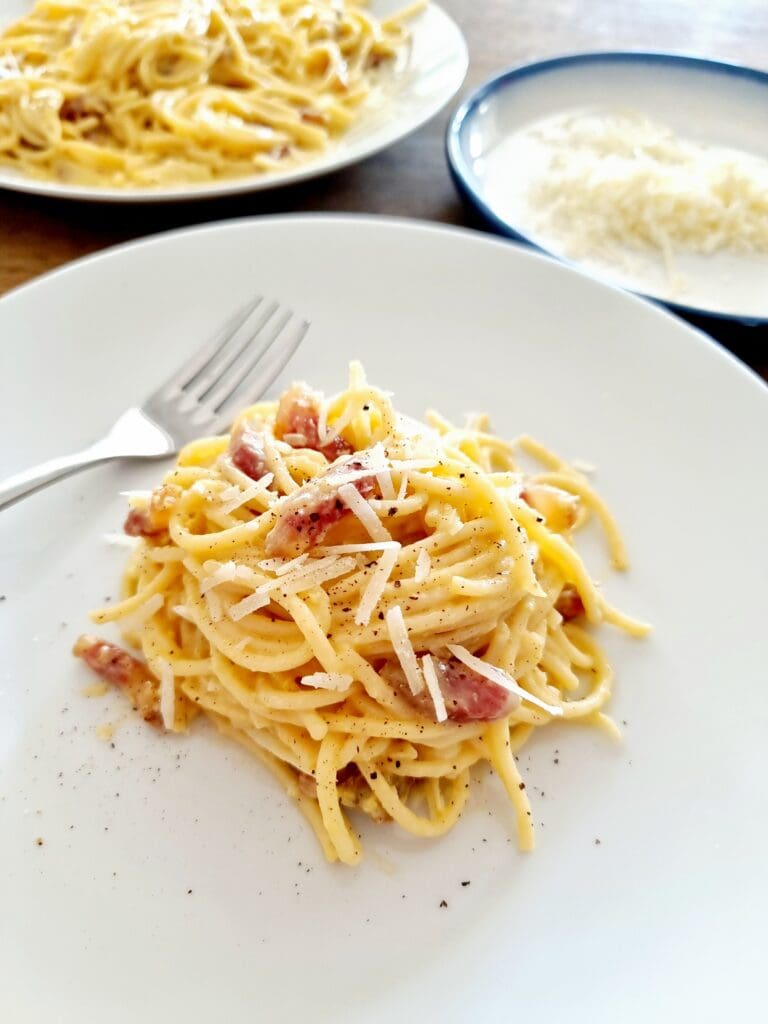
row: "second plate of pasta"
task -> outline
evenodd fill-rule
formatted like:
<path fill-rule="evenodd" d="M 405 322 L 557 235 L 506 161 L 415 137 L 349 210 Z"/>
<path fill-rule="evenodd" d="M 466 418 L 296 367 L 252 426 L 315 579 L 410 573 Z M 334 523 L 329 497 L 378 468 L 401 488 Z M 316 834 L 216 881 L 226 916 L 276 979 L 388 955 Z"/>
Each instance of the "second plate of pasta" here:
<path fill-rule="evenodd" d="M 360 160 L 392 144 L 427 121 L 455 94 L 465 76 L 468 57 L 461 31 L 440 8 L 421 0 L 407 5 L 393 0 L 311 0 L 310 4 L 289 0 L 246 4 L 230 0 L 194 0 L 181 6 L 173 0 L 73 0 L 65 5 L 42 0 L 9 0 L 0 14 L 0 187 L 67 198 L 124 201 L 201 198 L 266 189 L 326 173 Z"/>

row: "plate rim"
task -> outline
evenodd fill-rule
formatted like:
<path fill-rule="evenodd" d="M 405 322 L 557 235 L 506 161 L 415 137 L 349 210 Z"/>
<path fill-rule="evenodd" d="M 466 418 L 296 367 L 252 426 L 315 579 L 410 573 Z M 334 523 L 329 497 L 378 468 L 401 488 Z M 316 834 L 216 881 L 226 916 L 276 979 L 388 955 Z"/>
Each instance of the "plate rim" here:
<path fill-rule="evenodd" d="M 246 214 L 242 216 L 186 225 L 144 235 L 114 244 L 68 261 L 12 288 L 0 296 L 0 325 L 6 307 L 27 293 L 46 286 L 51 279 L 76 273 L 89 264 L 120 257 L 123 252 L 136 250 L 188 235 L 211 233 L 228 228 L 257 228 L 262 224 L 340 224 L 371 228 L 383 226 L 446 236 L 466 237 L 503 250 L 512 250 L 536 261 L 541 261 L 569 276 L 574 275 L 592 286 L 619 294 L 632 304 L 638 304 L 665 320 L 671 320 L 701 344 L 764 394 L 768 393 L 768 383 L 754 369 L 703 329 L 684 320 L 658 300 L 621 287 L 588 272 L 577 265 L 557 258 L 541 248 L 471 227 L 396 215 L 350 212 L 307 211 L 260 215 Z"/>
<path fill-rule="evenodd" d="M 461 141 L 467 126 L 476 115 L 479 105 L 500 91 L 522 79 L 548 73 L 563 67 L 608 63 L 637 63 L 675 65 L 699 68 L 713 73 L 750 79 L 768 88 L 768 72 L 748 65 L 714 59 L 680 51 L 638 50 L 600 50 L 566 54 L 511 66 L 485 80 L 462 101 L 452 114 L 446 127 L 444 148 L 451 178 L 460 196 L 474 208 L 494 231 L 523 243 L 533 249 L 606 283 L 599 274 L 588 271 L 578 262 L 557 254 L 534 240 L 503 217 L 481 195 L 475 184 L 477 179 L 464 157 Z M 639 289 L 621 288 L 654 304 L 661 305 L 680 314 L 738 323 L 746 327 L 768 326 L 768 317 L 724 312 L 677 302 Z"/>
<path fill-rule="evenodd" d="M 419 15 L 431 14 L 441 18 L 445 28 L 452 33 L 456 46 L 455 56 L 461 69 L 449 90 L 425 107 L 423 111 L 405 131 L 335 160 L 325 166 L 318 167 L 315 160 L 278 175 L 254 175 L 156 190 L 121 190 L 72 185 L 64 187 L 43 179 L 39 180 L 21 175 L 16 179 L 5 177 L 0 169 L 0 193 L 40 196 L 51 200 L 93 204 L 114 204 L 124 206 L 166 203 L 172 204 L 195 203 L 229 198 L 243 195 L 267 193 L 325 177 L 371 158 L 419 131 L 453 100 L 466 79 L 470 61 L 467 41 L 459 22 L 435 0 L 428 0 Z"/>

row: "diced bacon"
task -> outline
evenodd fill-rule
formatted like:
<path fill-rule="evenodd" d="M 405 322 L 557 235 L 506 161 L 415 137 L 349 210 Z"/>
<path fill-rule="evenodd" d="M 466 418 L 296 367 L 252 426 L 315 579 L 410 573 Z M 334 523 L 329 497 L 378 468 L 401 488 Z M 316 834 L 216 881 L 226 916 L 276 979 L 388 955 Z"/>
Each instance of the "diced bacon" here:
<path fill-rule="evenodd" d="M 555 608 L 562 616 L 564 620 L 568 621 L 583 615 L 585 610 L 581 597 L 576 588 L 570 584 L 566 584 L 562 589 L 555 603 Z"/>
<path fill-rule="evenodd" d="M 107 112 L 107 106 L 105 102 L 97 97 L 86 94 L 65 99 L 61 105 L 59 115 L 62 120 L 73 122 L 89 117 L 103 117 Z"/>
<path fill-rule="evenodd" d="M 275 436 L 286 441 L 294 447 L 304 447 L 319 451 L 331 462 L 342 455 L 349 454 L 354 451 L 353 447 L 340 436 L 333 437 L 325 444 L 321 444 L 319 434 L 320 404 L 320 396 L 303 384 L 296 384 L 281 396 L 275 422 Z"/>
<path fill-rule="evenodd" d="M 130 509 L 123 528 L 125 533 L 129 536 L 151 538 L 160 536 L 167 531 L 172 508 L 182 493 L 181 488 L 173 484 L 165 484 L 152 493 L 148 505 Z"/>
<path fill-rule="evenodd" d="M 230 436 L 229 452 L 233 465 L 250 478 L 257 481 L 261 479 L 267 472 L 268 466 L 262 437 L 250 427 L 244 424 L 239 424 Z"/>
<path fill-rule="evenodd" d="M 339 495 L 339 487 L 349 481 L 362 496 L 367 498 L 374 492 L 375 480 L 373 475 L 358 475 L 367 468 L 363 459 L 350 459 L 340 465 L 331 467 L 326 473 L 307 482 L 283 502 L 275 525 L 266 539 L 266 553 L 270 556 L 294 557 L 322 542 L 332 526 L 351 513 Z"/>
<path fill-rule="evenodd" d="M 338 771 L 336 780 L 341 804 L 349 808 L 360 808 L 379 824 L 390 820 L 388 815 L 375 795 L 370 789 L 367 782 L 355 763 L 351 762 L 343 767 Z M 315 778 L 307 773 L 299 772 L 297 778 L 299 795 L 309 799 L 317 800 L 317 788 Z"/>
<path fill-rule="evenodd" d="M 87 665 L 101 678 L 126 690 L 135 707 L 146 721 L 155 724 L 161 721 L 159 702 L 159 685 L 147 666 L 117 645 L 90 635 L 81 635 L 74 646 L 73 653 L 84 660 Z"/>
<path fill-rule="evenodd" d="M 520 497 L 545 518 L 548 528 L 556 532 L 563 532 L 572 528 L 576 524 L 580 502 L 577 496 L 547 484 L 529 483 L 520 491 Z"/>
<path fill-rule="evenodd" d="M 515 694 L 475 672 L 453 657 L 445 659 L 432 656 L 432 662 L 443 699 L 448 720 L 460 723 L 479 721 L 492 721 L 506 716 L 520 704 L 520 698 Z M 403 674 L 399 668 L 387 668 L 384 673 L 416 707 L 432 719 L 436 719 L 435 703 L 427 690 L 413 697 Z"/>

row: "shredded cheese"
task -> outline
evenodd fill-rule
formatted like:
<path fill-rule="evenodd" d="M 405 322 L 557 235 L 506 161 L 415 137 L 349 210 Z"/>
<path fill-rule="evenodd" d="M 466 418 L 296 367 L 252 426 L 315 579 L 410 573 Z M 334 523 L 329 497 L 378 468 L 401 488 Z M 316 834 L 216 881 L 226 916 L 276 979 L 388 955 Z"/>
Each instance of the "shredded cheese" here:
<path fill-rule="evenodd" d="M 426 685 L 434 706 L 437 721 L 442 722 L 448 718 L 444 698 L 439 683 L 432 657 L 427 653 L 421 660 L 423 674 Z"/>
<path fill-rule="evenodd" d="M 249 595 L 230 607 L 227 614 L 234 621 L 239 621 L 247 615 L 252 613 L 269 604 L 271 599 L 265 594 L 256 592 Z"/>
<path fill-rule="evenodd" d="M 380 600 L 393 569 L 397 561 L 400 549 L 400 544 L 384 550 L 366 587 L 362 594 L 354 620 L 357 625 L 363 626 L 367 625 L 373 612 Z"/>
<path fill-rule="evenodd" d="M 409 638 L 401 608 L 396 604 L 386 612 L 385 619 L 393 649 L 398 659 L 412 693 L 416 695 L 423 691 L 425 685 L 423 676 L 419 666 L 417 657 Z"/>
<path fill-rule="evenodd" d="M 160 698 L 160 711 L 164 727 L 171 732 L 174 728 L 175 716 L 175 686 L 173 669 L 170 663 L 162 660 L 159 664 Z"/>
<path fill-rule="evenodd" d="M 315 688 L 334 690 L 346 690 L 353 684 L 353 677 L 349 675 L 338 673 L 317 672 L 301 677 L 301 684 Z"/>
<path fill-rule="evenodd" d="M 171 611 L 179 617 L 184 619 L 189 622 L 194 624 L 195 620 L 190 610 L 186 605 L 178 604 L 171 608 Z"/>
<path fill-rule="evenodd" d="M 656 250 L 664 257 L 670 277 L 672 247 L 706 255 L 722 249 L 744 252 L 768 252 L 768 161 L 745 152 L 714 145 L 704 145 L 678 135 L 667 126 L 635 114 L 592 112 L 555 117 L 525 130 L 525 135 L 543 152 L 544 164 L 528 194 L 536 231 L 559 237 L 567 253 L 574 256 L 596 254 L 607 260 L 616 244 Z"/>
<path fill-rule="evenodd" d="M 414 577 L 415 582 L 419 584 L 425 582 L 429 575 L 432 565 L 430 556 L 426 548 L 421 548 L 416 559 Z"/>
<path fill-rule="evenodd" d="M 330 555 L 335 554 L 337 555 L 363 553 L 382 550 L 393 549 L 397 550 L 401 546 L 399 542 L 392 540 L 382 541 L 332 545 L 318 547 L 314 549 L 317 554 Z"/>
<path fill-rule="evenodd" d="M 121 547 L 134 548 L 140 543 L 140 538 L 117 532 L 109 532 L 102 535 L 104 542 L 110 545 Z"/>
<path fill-rule="evenodd" d="M 562 708 L 550 705 L 536 697 L 518 685 L 516 681 L 504 671 L 471 654 L 467 649 L 459 645 L 447 645 L 451 654 L 478 674 L 494 682 L 525 700 L 539 707 L 555 717 L 563 714 Z"/>
<path fill-rule="evenodd" d="M 282 558 L 272 558 L 263 560 L 258 563 L 259 568 L 272 573 L 278 576 L 281 576 L 296 569 L 307 561 L 309 556 L 306 552 L 288 561 Z"/>
<path fill-rule="evenodd" d="M 243 490 L 237 489 L 237 494 L 231 496 L 226 500 L 222 506 L 222 511 L 226 514 L 228 514 L 255 498 L 268 489 L 274 479 L 274 474 L 267 473 L 249 487 Z"/>
<path fill-rule="evenodd" d="M 338 492 L 339 496 L 346 506 L 358 519 L 374 541 L 391 541 L 391 535 L 381 523 L 378 517 L 366 500 L 352 484 L 347 483 L 340 486 Z"/>

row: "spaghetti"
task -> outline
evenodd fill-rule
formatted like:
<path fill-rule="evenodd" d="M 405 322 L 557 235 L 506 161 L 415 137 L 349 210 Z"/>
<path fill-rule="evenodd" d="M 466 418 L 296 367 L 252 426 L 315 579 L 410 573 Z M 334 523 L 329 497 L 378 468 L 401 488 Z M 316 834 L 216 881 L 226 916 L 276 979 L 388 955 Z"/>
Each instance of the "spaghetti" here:
<path fill-rule="evenodd" d="M 419 1 L 398 15 L 379 20 L 356 0 L 37 0 L 29 14 L 0 32 L 0 162 L 29 175 L 62 181 L 113 187 L 150 187 L 199 182 L 283 170 L 316 158 L 364 113 L 381 78 L 380 65 L 394 65 L 408 38 L 405 20 L 424 5 Z"/>
<path fill-rule="evenodd" d="M 229 436 L 200 439 L 185 448 L 162 485 L 149 495 L 134 495 L 125 531 L 139 538 L 126 571 L 121 602 L 93 614 L 96 623 L 118 622 L 127 641 L 142 651 L 145 664 L 106 641 L 81 636 L 75 650 L 102 676 L 126 687 L 144 717 L 179 732 L 200 710 L 268 765 L 307 816 L 328 859 L 355 865 L 362 851 L 346 812 L 353 807 L 379 821 L 391 819 L 418 837 L 440 836 L 455 824 L 470 795 L 470 770 L 479 762 L 493 765 L 515 809 L 520 848 L 533 848 L 532 812 L 513 757 L 534 731 L 555 719 L 586 721 L 614 729 L 603 710 L 611 694 L 612 670 L 592 633 L 605 622 L 640 637 L 647 628 L 613 608 L 593 583 L 572 543 L 573 534 L 592 515 L 605 527 L 615 568 L 626 568 L 624 548 L 609 511 L 582 474 L 529 437 L 508 443 L 490 433 L 486 416 L 458 429 L 433 412 L 423 424 L 398 415 L 386 394 L 368 384 L 359 364 L 351 364 L 349 388 L 327 400 L 302 385 L 245 411 Z M 529 475 L 519 467 L 520 454 L 540 461 L 542 469 Z"/>

